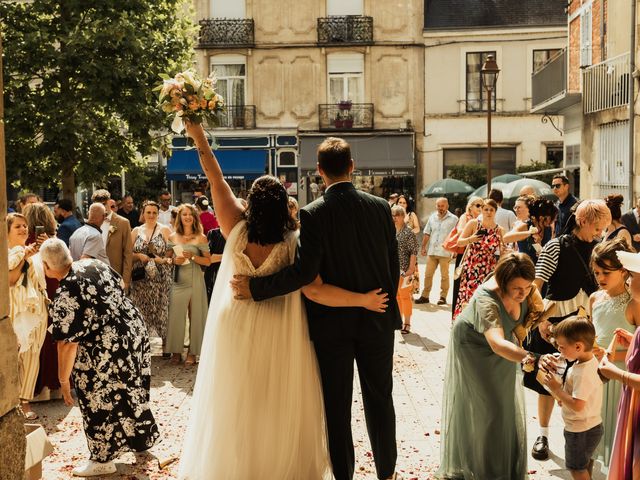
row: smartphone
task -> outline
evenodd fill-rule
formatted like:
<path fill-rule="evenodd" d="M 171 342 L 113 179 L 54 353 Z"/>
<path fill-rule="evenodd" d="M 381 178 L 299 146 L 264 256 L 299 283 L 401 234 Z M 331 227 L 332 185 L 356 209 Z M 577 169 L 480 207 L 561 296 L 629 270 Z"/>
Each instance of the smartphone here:
<path fill-rule="evenodd" d="M 483 229 L 479 229 L 476 233 L 477 236 L 484 236 L 488 234 L 487 230 L 482 228 Z"/>
<path fill-rule="evenodd" d="M 40 225 L 39 225 L 35 227 L 35 232 L 36 238 L 41 235 L 45 233 L 45 227 Z"/>

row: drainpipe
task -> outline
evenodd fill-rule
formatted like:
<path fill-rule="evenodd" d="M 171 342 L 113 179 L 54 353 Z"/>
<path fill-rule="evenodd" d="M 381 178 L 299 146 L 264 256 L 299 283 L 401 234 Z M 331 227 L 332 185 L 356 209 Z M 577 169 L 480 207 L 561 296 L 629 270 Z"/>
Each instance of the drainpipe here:
<path fill-rule="evenodd" d="M 634 168 L 635 138 L 635 77 L 636 63 L 635 59 L 636 51 L 636 0 L 631 0 L 631 16 L 630 47 L 630 63 L 629 102 L 629 181 L 629 205 L 631 209 L 635 203 L 633 191 L 634 183 Z"/>
<path fill-rule="evenodd" d="M 604 62 L 606 60 L 605 49 L 605 23 L 604 19 L 605 15 L 605 0 L 601 0 L 600 5 L 600 50 L 601 54 L 600 62 Z M 636 0 L 630 0 L 633 2 Z"/>

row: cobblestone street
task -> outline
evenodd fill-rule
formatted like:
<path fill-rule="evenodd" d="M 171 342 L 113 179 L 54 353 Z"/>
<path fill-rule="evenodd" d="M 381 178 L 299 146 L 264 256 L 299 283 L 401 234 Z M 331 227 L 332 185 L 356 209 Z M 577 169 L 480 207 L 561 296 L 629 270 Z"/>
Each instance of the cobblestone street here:
<path fill-rule="evenodd" d="M 396 333 L 395 376 L 394 394 L 397 417 L 399 455 L 397 465 L 405 479 L 431 479 L 439 463 L 440 418 L 443 380 L 450 329 L 450 305 L 439 307 L 431 304 L 414 306 L 413 333 L 405 336 Z M 189 413 L 191 396 L 196 370 L 183 366 L 173 366 L 160 357 L 154 357 L 152 377 L 152 408 L 161 429 L 162 439 L 148 454 L 125 454 L 117 462 L 118 474 L 107 478 L 136 479 L 167 479 L 176 478 L 178 462 L 170 460 L 179 457 L 183 436 Z M 34 406 L 55 448 L 54 454 L 44 460 L 44 480 L 69 479 L 74 466 L 89 457 L 78 407 L 68 408 L 60 400 Z M 553 415 L 550 441 L 552 452 L 551 460 L 538 462 L 529 457 L 530 480 L 557 479 L 569 479 L 570 475 L 564 468 L 562 426 L 559 409 L 556 408 Z M 353 408 L 353 423 L 356 452 L 356 480 L 372 480 L 376 478 L 364 420 L 359 391 L 356 386 Z M 528 451 L 538 433 L 536 416 L 536 396 L 527 391 Z M 436 300 L 438 282 L 436 278 L 431 300 Z M 603 480 L 606 476 L 597 471 L 593 479 Z"/>

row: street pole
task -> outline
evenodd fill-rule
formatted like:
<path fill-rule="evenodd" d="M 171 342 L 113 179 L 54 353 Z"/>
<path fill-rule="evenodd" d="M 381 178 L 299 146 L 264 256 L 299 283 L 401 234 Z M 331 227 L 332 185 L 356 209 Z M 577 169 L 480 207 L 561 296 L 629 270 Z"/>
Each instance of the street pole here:
<path fill-rule="evenodd" d="M 487 88 L 488 96 L 488 104 L 487 127 L 488 136 L 487 145 L 487 198 L 491 189 L 491 183 L 492 161 L 492 135 L 491 128 L 492 98 L 492 88 Z"/>

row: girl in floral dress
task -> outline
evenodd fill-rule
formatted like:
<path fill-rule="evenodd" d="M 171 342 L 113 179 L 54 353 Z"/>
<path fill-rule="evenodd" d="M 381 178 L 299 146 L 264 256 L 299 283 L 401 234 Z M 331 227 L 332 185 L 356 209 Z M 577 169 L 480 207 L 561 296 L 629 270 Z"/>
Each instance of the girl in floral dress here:
<path fill-rule="evenodd" d="M 483 204 L 481 220 L 475 219 L 469 220 L 458 240 L 458 246 L 467 246 L 461 265 L 460 286 L 458 297 L 453 315 L 453 321 L 468 303 L 476 290 L 494 269 L 499 255 L 503 246 L 502 238 L 504 234 L 502 227 L 498 226 L 495 221 L 495 216 L 498 206 L 494 200 L 486 199 Z"/>

